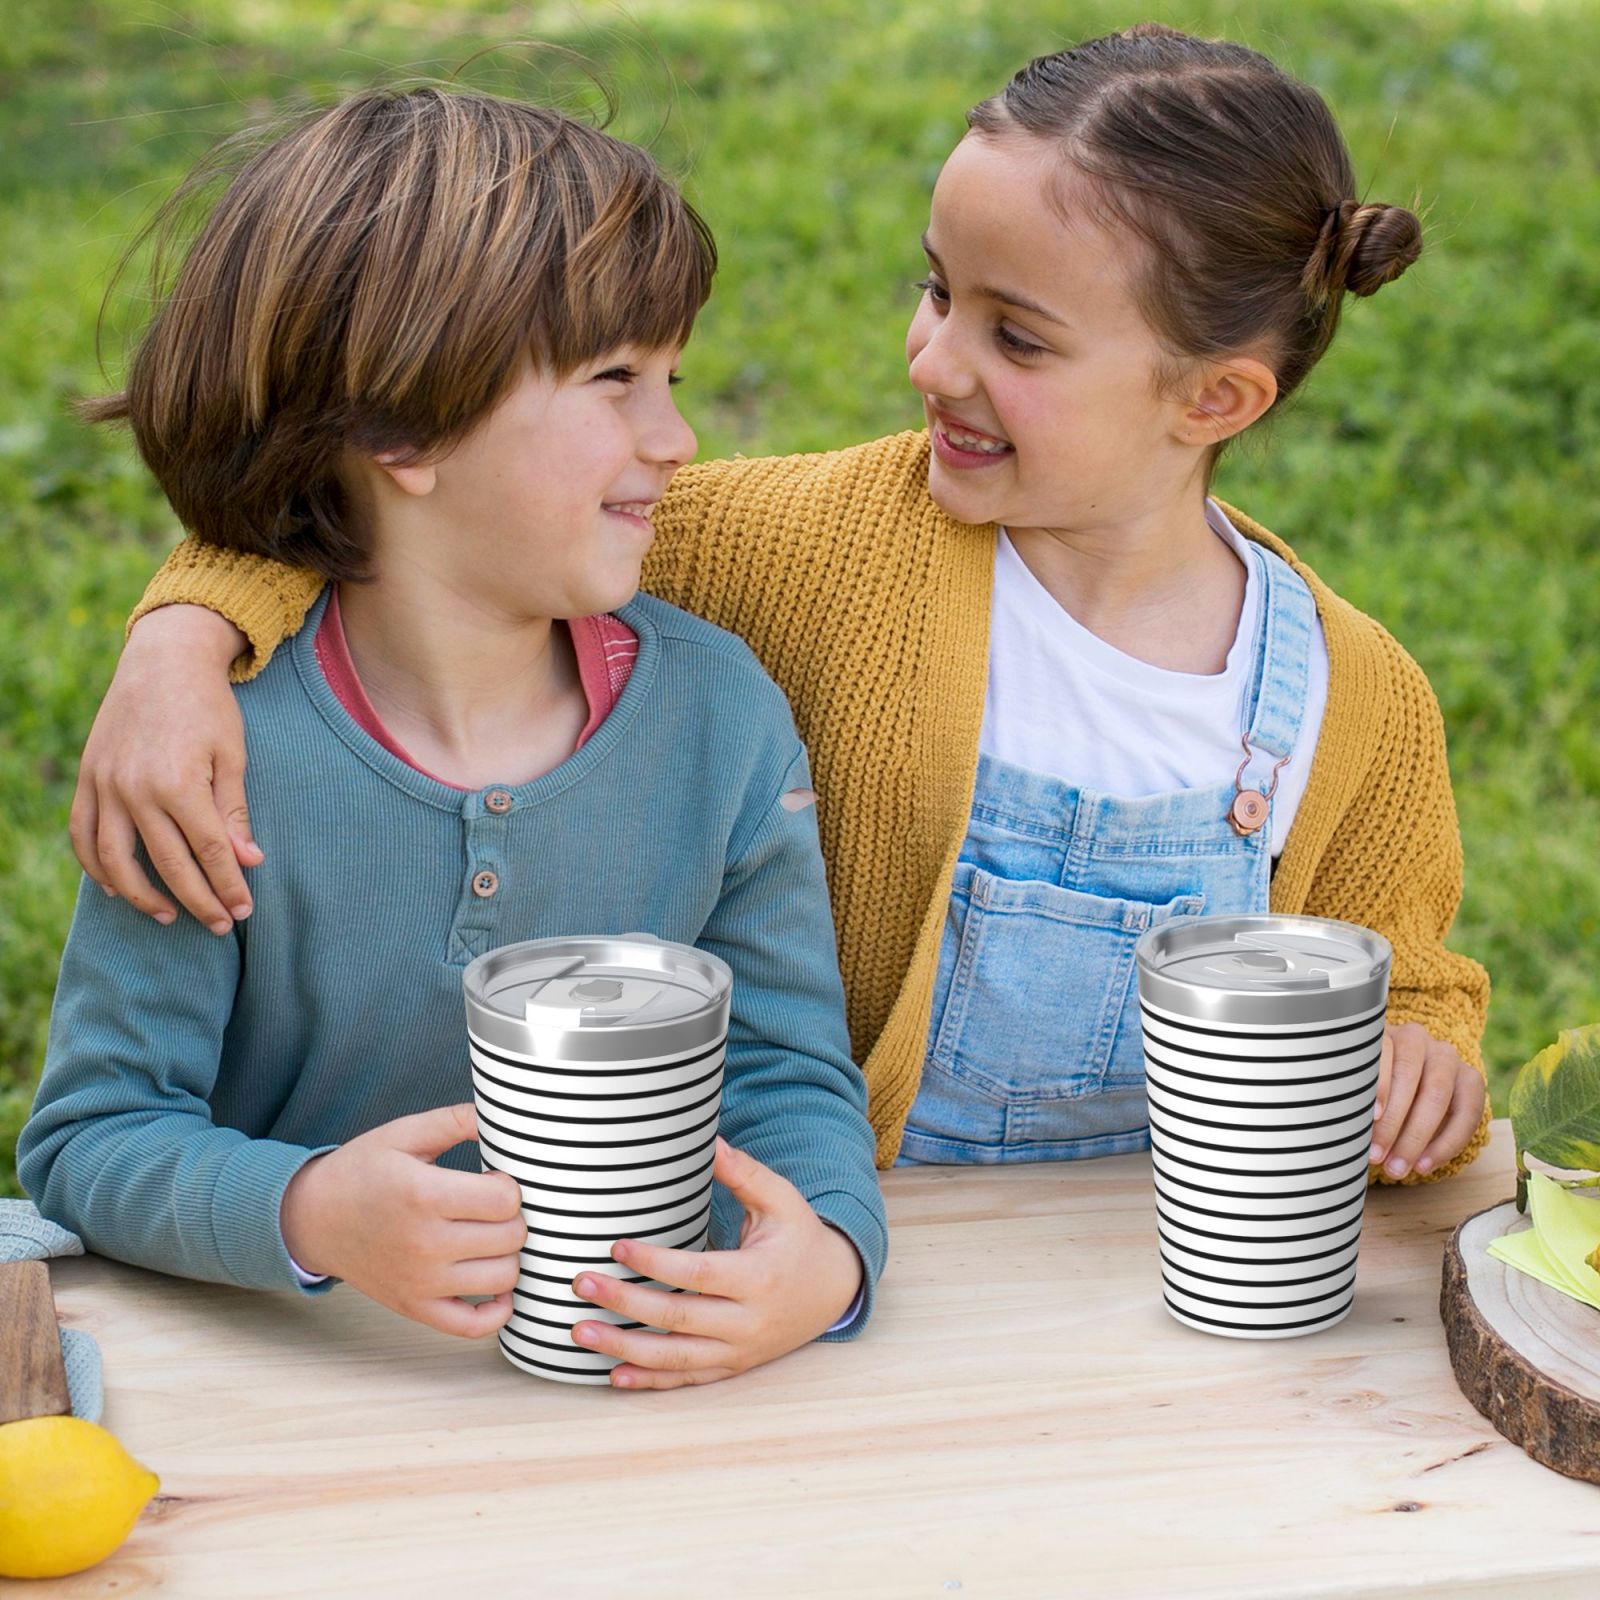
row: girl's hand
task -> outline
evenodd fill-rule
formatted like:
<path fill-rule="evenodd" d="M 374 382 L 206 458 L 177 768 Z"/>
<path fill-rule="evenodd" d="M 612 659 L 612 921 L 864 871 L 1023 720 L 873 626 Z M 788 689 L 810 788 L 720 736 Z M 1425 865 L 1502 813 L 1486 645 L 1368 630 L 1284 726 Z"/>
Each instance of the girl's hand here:
<path fill-rule="evenodd" d="M 1484 1077 L 1461 1058 L 1454 1047 L 1431 1036 L 1420 1024 L 1387 1025 L 1382 1048 L 1375 1112 L 1374 1136 L 1369 1158 L 1373 1164 L 1382 1163 L 1385 1176 L 1397 1180 L 1413 1170 L 1423 1176 L 1464 1149 L 1479 1125 L 1486 1092 Z"/>
<path fill-rule="evenodd" d="M 508 1320 L 527 1231 L 517 1182 L 502 1172 L 476 1173 L 436 1167 L 438 1155 L 477 1136 L 476 1111 L 470 1102 L 395 1119 L 307 1162 L 289 1182 L 280 1209 L 282 1233 L 291 1257 L 306 1272 L 337 1276 L 370 1298 L 407 1317 L 448 1334 L 477 1339 L 495 1331 Z M 459 1296 L 493 1296 L 482 1303 L 470 1303 Z"/>
<path fill-rule="evenodd" d="M 243 782 L 246 761 L 242 721 L 228 682 L 228 666 L 248 641 L 229 621 L 203 607 L 177 604 L 150 612 L 135 625 L 94 723 L 82 759 L 69 823 L 75 855 L 90 878 L 164 924 L 176 919 L 174 904 L 151 884 L 133 856 L 136 834 L 168 888 L 201 923 L 220 936 L 251 911 L 252 899 L 239 866 L 257 866 L 264 855 L 251 836 Z"/>
<path fill-rule="evenodd" d="M 576 1292 L 587 1300 L 669 1333 L 622 1329 L 601 1321 L 581 1321 L 572 1329 L 575 1343 L 623 1359 L 610 1375 L 613 1387 L 666 1388 L 711 1383 L 780 1357 L 826 1331 L 848 1307 L 861 1285 L 862 1266 L 855 1248 L 844 1235 L 821 1220 L 798 1190 L 779 1174 L 718 1139 L 713 1175 L 743 1204 L 746 1214 L 738 1250 L 701 1252 L 667 1249 L 633 1240 L 620 1240 L 611 1252 L 615 1260 L 654 1279 L 692 1292 L 676 1294 L 596 1273 L 582 1273 L 573 1281 Z"/>

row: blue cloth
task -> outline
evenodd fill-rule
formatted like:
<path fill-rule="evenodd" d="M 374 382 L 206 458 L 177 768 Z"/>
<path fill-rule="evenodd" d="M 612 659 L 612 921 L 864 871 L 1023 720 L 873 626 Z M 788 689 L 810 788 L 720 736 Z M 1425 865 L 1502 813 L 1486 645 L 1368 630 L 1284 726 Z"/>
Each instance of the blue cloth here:
<path fill-rule="evenodd" d="M 0 1199 L 0 1264 L 84 1254 L 83 1242 L 75 1235 L 43 1217 L 29 1200 Z M 101 1353 L 94 1338 L 81 1330 L 62 1328 L 59 1335 L 73 1416 L 91 1422 L 98 1422 L 103 1410 L 103 1379 Z"/>
<path fill-rule="evenodd" d="M 1231 783 L 1130 799 L 1106 796 L 983 755 L 968 830 L 956 870 L 938 964 L 926 1061 L 901 1148 L 900 1162 L 993 1163 L 1111 1155 L 1149 1146 L 1134 956 L 1143 931 L 1178 915 L 1260 912 L 1269 908 L 1271 823 L 1240 837 L 1226 818 L 1236 790 Z M 1303 716 L 1315 606 L 1307 586 L 1285 562 L 1259 545 L 1249 546 L 1261 580 L 1257 657 L 1247 698 L 1252 762 L 1243 784 L 1265 783 L 1272 764 L 1292 752 Z"/>
<path fill-rule="evenodd" d="M 92 1250 L 166 1272 L 251 1287 L 322 1293 L 297 1281 L 278 1222 L 284 1188 L 309 1157 L 397 1116 L 472 1098 L 461 986 L 464 964 L 494 946 L 542 936 L 647 932 L 719 954 L 735 973 L 721 1129 L 727 1140 L 787 1177 L 861 1253 L 867 1285 L 862 1314 L 841 1338 L 865 1325 L 887 1247 L 862 1076 L 851 1060 L 814 809 L 787 810 L 779 796 L 810 785 L 807 761 L 781 693 L 735 637 L 645 596 L 619 613 L 639 637 L 639 654 L 618 704 L 579 752 L 536 782 L 458 792 L 386 752 L 343 709 L 318 666 L 314 642 L 326 594 L 290 645 L 238 693 L 249 748 L 248 801 L 268 864 L 250 874 L 255 912 L 220 939 L 186 916 L 166 929 L 84 883 L 63 959 L 38 1097 L 18 1144 L 18 1174 L 44 1213 L 76 1231 Z M 713 1199 L 712 1244 L 735 1247 L 743 1211 L 719 1185 Z M 477 1171 L 475 1144 L 447 1151 L 440 1164 Z M 509 789 L 510 809 L 489 810 L 486 794 Z M 499 883 L 488 897 L 473 890 L 487 870 Z"/>

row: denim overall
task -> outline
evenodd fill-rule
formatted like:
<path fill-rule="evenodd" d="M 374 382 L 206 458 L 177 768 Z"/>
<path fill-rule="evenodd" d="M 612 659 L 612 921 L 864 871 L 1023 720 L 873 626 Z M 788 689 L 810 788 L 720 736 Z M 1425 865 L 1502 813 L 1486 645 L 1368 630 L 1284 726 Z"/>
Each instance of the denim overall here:
<path fill-rule="evenodd" d="M 1237 791 L 1232 782 L 1132 799 L 1115 798 L 981 754 L 969 827 L 956 867 L 937 971 L 926 1060 L 898 1163 L 992 1163 L 1091 1157 L 1147 1148 L 1148 1132 L 1133 950 L 1142 932 L 1176 915 L 1260 912 L 1268 910 L 1271 825 L 1240 837 L 1226 815 Z M 1261 610 L 1256 661 L 1248 695 L 1250 768 L 1241 783 L 1260 782 L 1295 746 L 1305 705 L 1314 602 L 1302 579 L 1278 556 L 1253 544 Z"/>

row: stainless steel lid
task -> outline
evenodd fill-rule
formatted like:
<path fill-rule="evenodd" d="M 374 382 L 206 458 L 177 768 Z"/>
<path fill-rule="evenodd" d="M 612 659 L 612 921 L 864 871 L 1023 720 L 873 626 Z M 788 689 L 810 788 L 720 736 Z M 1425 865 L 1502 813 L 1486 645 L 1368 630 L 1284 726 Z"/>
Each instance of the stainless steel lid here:
<path fill-rule="evenodd" d="M 1358 1017 L 1381 1009 L 1385 1005 L 1392 953 L 1388 940 L 1367 928 L 1329 919 L 1268 914 L 1176 917 L 1147 931 L 1137 943 L 1140 997 L 1157 1008 L 1202 1021 L 1299 1024 Z"/>
<path fill-rule="evenodd" d="M 469 1032 L 481 1046 L 545 1060 L 630 1061 L 674 1054 L 712 1046 L 725 1035 L 733 974 L 724 962 L 706 952 L 641 933 L 621 936 L 554 938 L 506 944 L 476 959 L 466 967 L 463 982 Z"/>

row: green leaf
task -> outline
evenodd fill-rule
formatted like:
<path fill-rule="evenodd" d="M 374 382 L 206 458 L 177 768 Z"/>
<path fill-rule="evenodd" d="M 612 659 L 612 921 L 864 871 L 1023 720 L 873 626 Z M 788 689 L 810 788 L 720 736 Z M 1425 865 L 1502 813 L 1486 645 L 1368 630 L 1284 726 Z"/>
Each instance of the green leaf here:
<path fill-rule="evenodd" d="M 1591 1171 L 1600 1169 L 1600 1023 L 1562 1032 L 1557 1042 L 1527 1061 L 1513 1082 L 1510 1095 L 1510 1112 L 1517 1149 L 1561 1170 Z"/>

